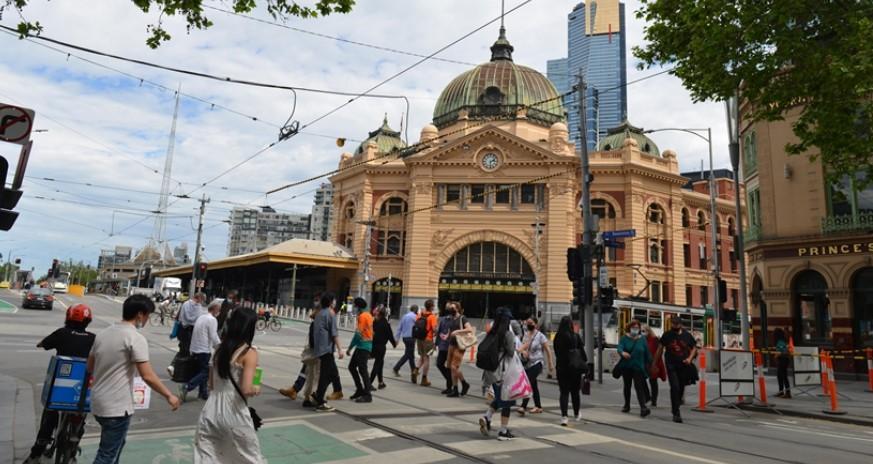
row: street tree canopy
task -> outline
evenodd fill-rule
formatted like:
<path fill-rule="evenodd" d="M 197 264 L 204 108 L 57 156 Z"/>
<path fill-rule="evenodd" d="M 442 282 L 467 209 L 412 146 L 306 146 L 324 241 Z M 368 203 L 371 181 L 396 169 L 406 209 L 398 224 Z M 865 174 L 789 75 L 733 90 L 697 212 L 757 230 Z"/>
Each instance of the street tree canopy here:
<path fill-rule="evenodd" d="M 831 181 L 846 175 L 859 174 L 869 182 L 873 177 L 873 32 L 873 0 L 641 0 L 642 6 L 635 14 L 646 21 L 644 46 L 634 48 L 633 54 L 641 60 L 641 68 L 659 65 L 673 65 L 673 73 L 681 79 L 695 101 L 724 101 L 741 88 L 741 98 L 751 103 L 751 120 L 780 120 L 791 110 L 800 115 L 792 127 L 797 140 L 784 147 L 791 154 L 810 153 L 811 160 L 821 159 Z"/>
<path fill-rule="evenodd" d="M 188 32 L 193 28 L 203 30 L 213 26 L 213 22 L 204 15 L 203 0 L 130 0 L 134 5 L 145 13 L 155 10 L 158 14 L 157 22 L 147 26 L 148 37 L 145 43 L 152 48 L 157 48 L 162 43 L 173 38 L 163 26 L 162 21 L 165 16 L 181 15 L 185 17 Z M 237 13 L 249 13 L 258 7 L 258 3 L 265 5 L 268 12 L 274 19 L 286 19 L 292 16 L 306 18 L 325 16 L 334 13 L 349 13 L 355 4 L 355 0 L 317 0 L 310 6 L 304 6 L 292 0 L 231 0 L 233 11 Z M 28 21 L 23 11 L 30 0 L 0 0 L 0 19 L 4 10 L 15 9 L 22 19 L 17 28 L 22 38 L 28 35 L 37 35 L 44 30 L 38 21 Z"/>

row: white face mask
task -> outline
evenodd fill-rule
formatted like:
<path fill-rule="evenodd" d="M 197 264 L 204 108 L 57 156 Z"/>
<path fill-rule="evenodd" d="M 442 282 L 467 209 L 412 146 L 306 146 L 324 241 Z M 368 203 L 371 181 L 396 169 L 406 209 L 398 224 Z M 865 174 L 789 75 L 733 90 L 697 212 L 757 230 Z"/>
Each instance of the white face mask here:
<path fill-rule="evenodd" d="M 638 336 L 640 333 L 640 329 L 636 328 L 631 328 L 630 330 L 630 334 L 633 336 Z"/>
<path fill-rule="evenodd" d="M 145 319 L 141 320 L 137 317 L 134 324 L 136 329 L 140 330 L 141 329 L 145 327 L 146 323 L 148 320 L 148 318 L 143 318 Z"/>

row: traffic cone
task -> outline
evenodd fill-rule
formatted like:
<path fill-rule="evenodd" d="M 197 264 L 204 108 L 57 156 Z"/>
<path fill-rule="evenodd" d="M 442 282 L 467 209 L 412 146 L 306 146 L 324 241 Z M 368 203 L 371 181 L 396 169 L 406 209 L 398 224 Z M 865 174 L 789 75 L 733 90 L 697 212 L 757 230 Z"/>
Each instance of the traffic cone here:
<path fill-rule="evenodd" d="M 826 352 L 825 357 L 828 375 L 830 380 L 829 390 L 830 402 L 830 408 L 822 411 L 826 414 L 833 415 L 842 415 L 846 414 L 846 411 L 840 410 L 838 403 L 838 396 L 836 382 L 833 371 L 833 360 L 830 354 Z"/>
<path fill-rule="evenodd" d="M 698 361 L 699 374 L 698 387 L 699 385 L 698 400 L 698 407 L 691 409 L 696 412 L 711 413 L 715 411 L 706 407 L 707 404 L 706 399 L 706 356 L 704 350 L 700 350 Z"/>

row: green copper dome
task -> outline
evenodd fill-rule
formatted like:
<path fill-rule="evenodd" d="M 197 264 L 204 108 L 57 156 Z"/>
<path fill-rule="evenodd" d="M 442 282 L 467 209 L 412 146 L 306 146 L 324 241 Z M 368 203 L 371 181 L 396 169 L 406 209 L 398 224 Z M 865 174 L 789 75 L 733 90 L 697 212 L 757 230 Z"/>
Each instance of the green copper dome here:
<path fill-rule="evenodd" d="M 492 54 L 491 60 L 459 75 L 442 92 L 434 108 L 433 121 L 437 127 L 442 128 L 458 120 L 461 112 L 465 110 L 469 119 L 514 119 L 519 110 L 526 109 L 526 117 L 533 122 L 548 127 L 552 124 L 565 119 L 563 105 L 553 84 L 541 73 L 533 69 L 515 64 L 512 59 L 514 49 L 505 36 L 505 29 L 501 26 L 499 38 L 491 48 Z M 547 102 L 529 106 L 542 101 Z"/>
<path fill-rule="evenodd" d="M 607 136 L 601 139 L 597 145 L 596 150 L 603 151 L 620 150 L 624 145 L 624 141 L 628 138 L 634 139 L 637 143 L 640 151 L 649 155 L 659 157 L 661 156 L 658 146 L 647 136 L 642 128 L 635 127 L 626 120 L 617 127 L 610 129 Z"/>
<path fill-rule="evenodd" d="M 401 139 L 399 131 L 395 131 L 388 126 L 387 114 L 384 119 L 381 127 L 376 130 L 369 133 L 369 137 L 359 145 L 355 153 L 359 154 L 363 152 L 368 144 L 372 142 L 376 144 L 378 153 L 389 153 L 395 149 L 406 148 L 406 143 Z"/>

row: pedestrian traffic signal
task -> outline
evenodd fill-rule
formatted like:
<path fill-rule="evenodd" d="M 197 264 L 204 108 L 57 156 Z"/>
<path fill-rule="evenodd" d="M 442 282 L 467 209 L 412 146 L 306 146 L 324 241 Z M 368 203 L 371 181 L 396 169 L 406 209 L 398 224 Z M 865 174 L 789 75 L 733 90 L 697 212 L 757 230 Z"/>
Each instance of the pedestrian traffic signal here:
<path fill-rule="evenodd" d="M 11 229 L 20 213 L 12 211 L 17 204 L 22 194 L 21 190 L 6 187 L 6 182 L 9 164 L 5 157 L 0 156 L 0 186 L 0 230 L 7 231 Z"/>
<path fill-rule="evenodd" d="M 615 291 L 614 287 L 610 287 L 600 288 L 600 302 L 601 308 L 610 308 L 614 305 Z"/>
<path fill-rule="evenodd" d="M 567 273 L 569 280 L 574 283 L 574 288 L 577 284 L 577 281 L 583 277 L 583 264 L 579 248 L 574 247 L 567 249 Z"/>
<path fill-rule="evenodd" d="M 572 306 L 578 306 L 582 305 L 582 286 L 580 280 L 577 279 L 572 281 L 573 289 L 573 295 Z"/>
<path fill-rule="evenodd" d="M 207 271 L 207 263 L 205 262 L 200 262 L 198 265 L 198 273 L 197 278 L 200 279 L 205 279 L 205 278 Z"/>
<path fill-rule="evenodd" d="M 720 320 L 723 322 L 737 322 L 737 315 L 738 311 L 735 309 L 722 309 L 720 315 L 721 315 Z"/>
<path fill-rule="evenodd" d="M 724 279 L 718 278 L 719 292 L 719 303 L 726 303 L 728 299 L 727 297 L 728 291 L 726 282 Z"/>

